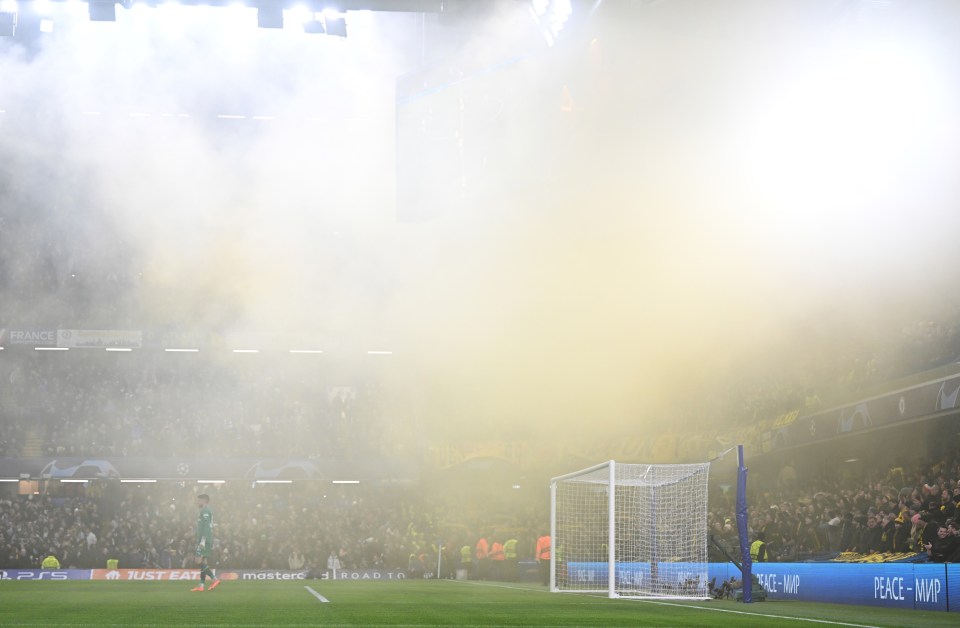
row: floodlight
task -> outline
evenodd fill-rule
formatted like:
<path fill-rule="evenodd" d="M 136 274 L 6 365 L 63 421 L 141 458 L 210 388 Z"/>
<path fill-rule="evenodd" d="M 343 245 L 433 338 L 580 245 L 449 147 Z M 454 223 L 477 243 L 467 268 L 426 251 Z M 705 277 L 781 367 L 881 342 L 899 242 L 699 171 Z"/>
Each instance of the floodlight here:
<path fill-rule="evenodd" d="M 40 32 L 47 33 L 52 33 L 54 25 L 53 20 L 45 18 L 41 18 L 39 22 L 39 28 Z"/>
<path fill-rule="evenodd" d="M 327 14 L 325 11 L 324 16 L 324 23 L 326 34 L 341 37 L 347 37 L 346 21 L 344 16 L 340 14 L 335 15 Z"/>
<path fill-rule="evenodd" d="M 88 4 L 88 9 L 90 21 L 95 22 L 112 22 L 116 21 L 116 3 L 112 0 L 90 0 Z"/>
<path fill-rule="evenodd" d="M 572 14 L 573 9 L 571 0 L 532 0 L 529 9 L 530 14 L 534 21 L 539 27 L 548 46 L 552 46 L 555 42 L 557 37 Z"/>
<path fill-rule="evenodd" d="M 304 23 L 313 19 L 313 12 L 310 8 L 303 4 L 297 4 L 284 11 L 284 23 L 286 28 L 293 29 L 300 28 Z"/>
<path fill-rule="evenodd" d="M 17 12 L 0 11 L 0 36 L 11 37 L 15 35 L 17 23 Z"/>
<path fill-rule="evenodd" d="M 283 12 L 281 4 L 264 4 L 257 7 L 258 28 L 283 29 Z"/>
<path fill-rule="evenodd" d="M 303 22 L 303 29 L 306 34 L 324 34 L 326 31 L 323 21 L 316 19 L 310 19 Z"/>
<path fill-rule="evenodd" d="M 0 12 L 9 13 L 16 13 L 18 10 L 18 6 L 16 0 L 0 0 Z"/>

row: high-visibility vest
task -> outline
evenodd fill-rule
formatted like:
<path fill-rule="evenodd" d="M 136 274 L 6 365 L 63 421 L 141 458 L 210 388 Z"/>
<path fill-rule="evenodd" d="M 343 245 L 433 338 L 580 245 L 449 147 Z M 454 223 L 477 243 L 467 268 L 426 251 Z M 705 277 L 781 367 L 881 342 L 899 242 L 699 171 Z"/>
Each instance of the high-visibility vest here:
<path fill-rule="evenodd" d="M 108 559 L 106 562 L 107 569 L 114 570 L 118 569 L 119 561 L 120 560 L 113 558 L 115 559 Z"/>
<path fill-rule="evenodd" d="M 517 546 L 518 542 L 517 539 L 508 539 L 504 544 L 504 548 L 505 558 L 508 560 L 517 560 Z"/>
<path fill-rule="evenodd" d="M 52 555 L 48 555 L 42 562 L 41 567 L 44 569 L 60 569 L 60 563 L 58 559 Z"/>
<path fill-rule="evenodd" d="M 487 558 L 489 553 L 489 544 L 486 538 L 482 537 L 477 541 L 475 555 L 478 560 L 482 560 Z"/>
<path fill-rule="evenodd" d="M 461 559 L 461 564 L 470 564 L 472 561 L 473 549 L 468 545 L 463 545 L 460 551 Z"/>
<path fill-rule="evenodd" d="M 537 542 L 535 555 L 537 560 L 549 560 L 551 556 L 550 552 L 551 548 L 551 539 L 549 535 L 540 536 Z"/>
<path fill-rule="evenodd" d="M 762 562 L 762 560 L 758 559 L 760 552 L 761 548 L 765 545 L 764 541 L 758 539 L 753 542 L 750 547 L 750 553 L 752 561 L 758 561 Z"/>
<path fill-rule="evenodd" d="M 491 560 L 499 561 L 503 561 L 505 558 L 504 546 L 500 543 L 495 541 L 492 545 L 490 556 Z"/>

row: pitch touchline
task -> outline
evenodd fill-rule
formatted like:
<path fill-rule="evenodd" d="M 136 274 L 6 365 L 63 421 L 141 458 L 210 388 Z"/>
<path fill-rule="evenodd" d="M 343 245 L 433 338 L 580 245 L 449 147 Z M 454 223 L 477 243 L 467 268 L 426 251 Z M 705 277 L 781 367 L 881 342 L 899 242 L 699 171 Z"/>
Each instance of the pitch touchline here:
<path fill-rule="evenodd" d="M 329 600 L 320 594 L 310 586 L 303 587 L 308 591 L 322 603 L 329 603 Z"/>
<path fill-rule="evenodd" d="M 777 615 L 735 610 L 674 603 L 650 600 L 636 600 L 645 603 L 685 608 L 692 608 L 710 611 L 727 613 L 780 619 L 840 626 L 845 626 L 857 628 L 879 628 L 881 627 L 865 624 L 860 624 L 840 622 L 836 621 L 801 617 Z"/>
<path fill-rule="evenodd" d="M 686 608 L 693 608 L 702 610 L 754 616 L 798 621 L 856 628 L 881 628 L 873 625 L 849 623 L 827 620 L 760 613 L 730 609 L 725 609 L 686 604 L 682 604 L 651 600 L 633 600 L 647 603 Z M 550 593 L 550 590 L 538 589 L 532 589 L 514 586 L 484 582 L 468 581 L 460 581 L 452 580 L 455 582 L 477 586 L 484 586 L 542 593 Z M 578 594 L 590 597 L 598 597 L 591 594 Z"/>
<path fill-rule="evenodd" d="M 225 624 L 171 624 L 167 623 L 159 624 L 113 624 L 91 623 L 69 624 L 31 623 L 16 623 L 4 625 L 20 628 L 129 628 L 133 626 L 140 628 L 224 628 Z M 237 628 L 317 628 L 317 623 L 280 624 L 270 623 L 258 623 L 256 624 L 229 624 Z M 366 628 L 437 628 L 438 624 L 361 624 Z M 524 628 L 527 624 L 457 624 L 458 628 Z M 359 624 L 322 624 L 327 628 L 356 628 Z M 551 628 L 582 628 L 582 624 L 556 624 Z M 617 624 L 611 628 L 620 628 Z"/>

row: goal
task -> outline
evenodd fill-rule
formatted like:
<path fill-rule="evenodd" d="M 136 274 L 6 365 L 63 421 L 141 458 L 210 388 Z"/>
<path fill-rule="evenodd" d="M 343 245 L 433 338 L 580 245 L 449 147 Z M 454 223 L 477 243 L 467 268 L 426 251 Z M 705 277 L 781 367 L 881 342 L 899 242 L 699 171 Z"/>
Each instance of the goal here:
<path fill-rule="evenodd" d="M 707 566 L 707 488 L 710 463 L 688 464 L 626 464 L 609 461 L 580 471 L 553 478 L 551 482 L 551 536 L 552 540 L 550 587 L 554 592 L 605 592 L 611 597 L 708 599 Z"/>

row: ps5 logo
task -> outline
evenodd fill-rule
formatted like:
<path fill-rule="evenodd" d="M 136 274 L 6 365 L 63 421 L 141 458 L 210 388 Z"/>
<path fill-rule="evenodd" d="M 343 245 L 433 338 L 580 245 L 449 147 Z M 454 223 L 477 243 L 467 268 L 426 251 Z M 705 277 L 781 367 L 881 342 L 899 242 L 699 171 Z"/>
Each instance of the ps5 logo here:
<path fill-rule="evenodd" d="M 69 580 L 69 573 L 65 571 L 31 570 L 5 570 L 0 572 L 0 579 L 13 580 Z"/>

